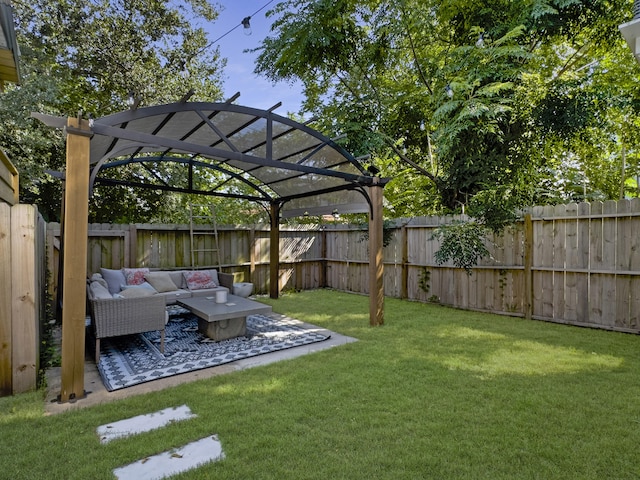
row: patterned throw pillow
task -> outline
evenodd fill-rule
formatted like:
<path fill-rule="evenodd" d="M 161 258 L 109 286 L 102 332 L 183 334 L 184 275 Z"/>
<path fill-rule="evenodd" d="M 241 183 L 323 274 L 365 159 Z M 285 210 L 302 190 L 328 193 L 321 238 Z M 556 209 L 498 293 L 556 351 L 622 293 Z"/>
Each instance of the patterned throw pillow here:
<path fill-rule="evenodd" d="M 208 271 L 192 271 L 190 272 L 184 272 L 184 277 L 187 283 L 189 290 L 197 290 L 209 288 L 214 288 L 218 286 L 214 281 L 211 275 Z"/>
<path fill-rule="evenodd" d="M 145 282 L 145 274 L 149 273 L 149 268 L 123 268 L 123 273 L 125 277 L 127 285 L 139 285 Z"/>

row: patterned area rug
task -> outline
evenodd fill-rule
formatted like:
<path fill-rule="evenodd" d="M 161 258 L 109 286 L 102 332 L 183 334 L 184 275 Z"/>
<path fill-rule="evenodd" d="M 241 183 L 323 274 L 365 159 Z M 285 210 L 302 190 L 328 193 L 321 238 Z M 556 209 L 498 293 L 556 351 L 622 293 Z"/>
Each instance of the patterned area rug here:
<path fill-rule="evenodd" d="M 197 331 L 197 317 L 189 314 L 185 316 L 171 316 L 165 332 L 165 351 L 164 355 L 159 351 L 160 336 L 159 332 L 149 332 L 141 334 L 103 339 L 98 369 L 107 390 L 112 391 L 128 387 L 149 381 L 232 362 L 241 359 L 327 340 L 330 336 L 307 328 L 299 322 L 284 318 L 278 319 L 260 315 L 247 316 L 247 335 L 218 342 L 211 340 Z"/>

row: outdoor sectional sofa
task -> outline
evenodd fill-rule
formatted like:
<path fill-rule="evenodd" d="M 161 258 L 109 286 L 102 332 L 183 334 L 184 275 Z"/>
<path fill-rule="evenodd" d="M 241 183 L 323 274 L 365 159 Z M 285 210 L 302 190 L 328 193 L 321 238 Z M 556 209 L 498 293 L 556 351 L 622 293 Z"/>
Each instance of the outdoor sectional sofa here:
<path fill-rule="evenodd" d="M 101 338 L 133 334 L 156 330 L 161 332 L 160 350 L 164 353 L 164 331 L 167 318 L 166 305 L 175 304 L 179 299 L 202 296 L 214 296 L 216 292 L 223 291 L 229 292 L 233 290 L 233 275 L 211 270 L 187 270 L 165 271 L 142 268 L 114 270 L 102 268 L 100 272 L 92 275 L 88 282 L 88 301 L 91 320 L 91 329 L 95 337 L 95 359 L 99 362 Z"/>

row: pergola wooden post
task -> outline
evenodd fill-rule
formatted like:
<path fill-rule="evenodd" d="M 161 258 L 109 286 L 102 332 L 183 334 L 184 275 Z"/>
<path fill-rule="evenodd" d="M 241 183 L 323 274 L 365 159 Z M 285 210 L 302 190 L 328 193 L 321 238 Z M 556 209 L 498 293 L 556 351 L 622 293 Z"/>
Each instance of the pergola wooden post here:
<path fill-rule="evenodd" d="M 85 397 L 84 382 L 86 292 L 89 173 L 90 145 L 90 135 L 88 121 L 70 117 L 67 121 L 66 180 L 64 202 L 64 235 L 63 282 L 64 288 L 62 298 L 62 361 L 60 401 L 65 402 Z"/>
<path fill-rule="evenodd" d="M 270 212 L 270 298 L 277 299 L 279 295 L 279 241 L 280 233 L 279 229 L 280 211 L 280 205 L 272 202 Z"/>
<path fill-rule="evenodd" d="M 370 304 L 370 326 L 376 326 L 384 324 L 384 290 L 383 275 L 384 271 L 383 262 L 383 190 L 384 184 L 379 182 L 379 178 L 375 177 L 373 185 L 369 189 L 369 195 L 371 203 L 369 226 L 369 238 L 370 286 L 369 290 Z"/>

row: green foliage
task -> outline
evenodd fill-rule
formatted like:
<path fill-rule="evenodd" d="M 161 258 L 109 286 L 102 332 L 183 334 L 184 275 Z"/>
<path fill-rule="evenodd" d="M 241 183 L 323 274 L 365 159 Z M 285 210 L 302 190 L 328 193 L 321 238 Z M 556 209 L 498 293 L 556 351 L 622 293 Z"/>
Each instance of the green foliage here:
<path fill-rule="evenodd" d="M 472 267 L 477 264 L 478 259 L 490 255 L 485 245 L 485 240 L 486 228 L 477 222 L 471 221 L 467 222 L 458 222 L 440 227 L 434 231 L 433 238 L 441 240 L 441 245 L 439 249 L 435 254 L 435 259 L 439 265 L 451 260 L 455 266 L 464 269 L 470 275 L 472 271 Z"/>
<path fill-rule="evenodd" d="M 624 129 L 623 116 L 612 117 L 610 107 L 640 93 L 629 82 L 635 75 L 622 76 L 622 70 L 638 71 L 634 61 L 622 62 L 626 48 L 616 27 L 625 20 L 625 7 L 631 12 L 629 0 L 584 1 L 578 0 L 500 1 L 487 4 L 454 0 L 389 2 L 370 0 L 344 0 L 337 2 L 291 0 L 280 3 L 273 12 L 281 14 L 261 49 L 256 71 L 275 79 L 300 79 L 308 96 L 305 107 L 321 118 L 321 127 L 332 134 L 346 133 L 348 149 L 359 154 L 370 154 L 385 176 L 400 177 L 385 190 L 389 199 L 388 214 L 411 215 L 460 211 L 465 205 L 480 210 L 495 210 L 495 202 L 481 209 L 477 204 L 501 196 L 509 207 L 519 207 L 525 190 L 528 201 L 541 202 L 552 201 L 548 194 L 560 191 L 551 185 L 535 197 L 535 185 L 544 185 L 564 150 L 580 156 L 585 165 L 597 159 L 601 139 L 615 139 Z M 578 151 L 571 146 L 586 139 L 594 145 L 590 152 Z M 480 195 L 484 190 L 500 189 L 500 194 Z M 594 172 L 589 184 L 596 187 L 598 174 Z M 453 97 L 444 92 L 450 86 Z M 532 183 L 527 189 L 523 179 Z"/>
<path fill-rule="evenodd" d="M 208 42 L 202 23 L 215 20 L 218 11 L 206 0 L 190 0 L 178 6 L 173 2 L 135 0 L 124 2 L 97 0 L 86 2 L 36 0 L 32 2 L 14 2 L 16 32 L 21 53 L 22 86 L 8 86 L 0 95 L 0 146 L 20 171 L 20 191 L 22 202 L 36 203 L 47 220 L 59 220 L 61 193 L 60 182 L 47 174 L 46 170 L 63 171 L 65 163 L 65 145 L 62 133 L 47 127 L 29 116 L 32 111 L 65 117 L 76 116 L 81 112 L 101 117 L 127 108 L 126 101 L 131 91 L 140 99 L 142 106 L 176 101 L 192 88 L 195 92 L 194 99 L 215 100 L 221 97 L 221 70 L 224 64 L 216 47 L 205 48 Z M 175 200 L 167 201 L 170 196 L 159 191 L 144 191 L 110 187 L 111 191 L 105 189 L 92 199 L 90 215 L 92 221 L 144 222 L 167 217 Z M 123 171 L 122 176 L 137 173 Z"/>

